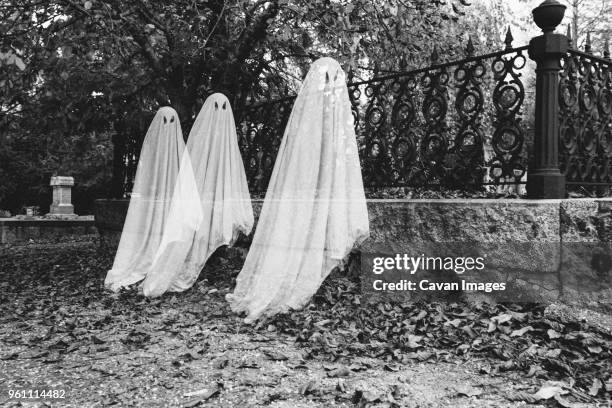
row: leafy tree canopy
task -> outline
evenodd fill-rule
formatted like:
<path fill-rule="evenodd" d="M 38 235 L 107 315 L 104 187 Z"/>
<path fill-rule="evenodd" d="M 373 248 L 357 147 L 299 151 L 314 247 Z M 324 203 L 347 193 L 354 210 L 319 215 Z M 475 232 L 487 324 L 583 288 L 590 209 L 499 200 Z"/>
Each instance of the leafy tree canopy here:
<path fill-rule="evenodd" d="M 45 106 L 54 111 L 36 115 L 42 120 L 47 119 L 57 125 L 57 114 L 62 120 L 79 122 L 81 129 L 99 126 L 98 119 L 107 120 L 114 114 L 124 114 L 131 101 L 136 100 L 139 106 L 168 104 L 176 107 L 183 119 L 189 120 L 202 102 L 202 98 L 214 89 L 226 92 L 237 103 L 245 102 L 250 95 L 279 94 L 303 75 L 312 59 L 324 54 L 332 55 L 348 66 L 372 68 L 376 60 L 385 69 L 396 69 L 402 55 L 410 65 L 418 65 L 429 56 L 434 41 L 455 53 L 465 36 L 456 37 L 460 26 L 471 19 L 464 18 L 466 1 L 449 2 L 424 0 L 388 0 L 383 2 L 332 0 L 176 0 L 171 2 L 142 0 L 128 2 L 117 0 L 64 0 L 45 2 L 38 0 L 5 0 L 0 2 L 1 64 L 9 79 L 0 83 L 2 108 L 6 112 L 23 114 L 29 108 Z"/>
<path fill-rule="evenodd" d="M 143 120 L 143 112 L 153 111 L 161 105 L 171 105 L 178 111 L 186 131 L 208 93 L 222 91 L 230 97 L 236 110 L 248 102 L 277 97 L 295 89 L 313 59 L 323 55 L 333 56 L 359 76 L 371 76 L 375 66 L 382 70 L 399 70 L 401 60 L 408 69 L 428 64 L 435 43 L 444 59 L 462 56 L 468 34 L 472 35 L 477 47 L 498 49 L 500 42 L 495 27 L 487 22 L 486 8 L 473 6 L 465 0 L 237 0 L 133 0 L 0 0 L 0 136 L 5 155 L 17 157 L 24 149 L 30 155 L 23 163 L 34 160 L 35 170 L 45 178 L 52 173 L 78 173 L 83 169 L 77 152 L 105 151 L 111 133 L 120 125 Z M 96 158 L 97 169 L 108 163 L 107 152 Z"/>

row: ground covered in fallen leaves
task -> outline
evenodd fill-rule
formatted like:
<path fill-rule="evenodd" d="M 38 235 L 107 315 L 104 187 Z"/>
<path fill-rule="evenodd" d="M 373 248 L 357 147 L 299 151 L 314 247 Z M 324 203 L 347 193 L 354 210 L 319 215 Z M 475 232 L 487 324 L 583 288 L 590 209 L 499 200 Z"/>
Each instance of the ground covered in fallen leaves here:
<path fill-rule="evenodd" d="M 241 267 L 221 258 L 213 259 L 203 273 L 203 278 L 192 290 L 152 300 L 143 298 L 134 289 L 115 295 L 104 291 L 102 283 L 114 255 L 99 248 L 96 237 L 62 242 L 39 242 L 0 248 L 0 406 L 20 406 L 20 402 L 8 399 L 8 389 L 55 387 L 66 390 L 66 401 L 27 402 L 23 406 L 105 406 L 190 407 L 201 406 L 240 407 L 512 407 L 516 406 L 579 407 L 605 406 L 612 397 L 612 331 L 610 316 L 556 306 L 456 303 L 402 303 L 370 302 L 360 294 L 358 282 L 337 274 L 329 278 L 307 309 L 252 326 L 245 325 L 229 309 L 224 299 Z"/>

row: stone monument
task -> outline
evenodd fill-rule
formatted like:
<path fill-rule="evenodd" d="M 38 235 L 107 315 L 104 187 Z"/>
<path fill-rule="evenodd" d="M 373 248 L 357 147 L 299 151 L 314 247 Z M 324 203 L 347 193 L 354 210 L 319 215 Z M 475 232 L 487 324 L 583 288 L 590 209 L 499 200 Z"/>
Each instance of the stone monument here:
<path fill-rule="evenodd" d="M 71 202 L 71 189 L 74 184 L 74 178 L 65 176 L 52 176 L 50 183 L 53 189 L 53 199 L 49 214 L 48 215 L 53 216 L 72 217 L 77 215 L 74 212 L 74 208 Z"/>

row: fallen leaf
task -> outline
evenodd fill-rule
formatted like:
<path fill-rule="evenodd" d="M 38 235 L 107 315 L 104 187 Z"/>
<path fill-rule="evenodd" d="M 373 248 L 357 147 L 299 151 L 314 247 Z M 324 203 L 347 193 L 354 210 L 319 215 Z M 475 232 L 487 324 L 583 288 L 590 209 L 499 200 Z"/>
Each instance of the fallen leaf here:
<path fill-rule="evenodd" d="M 98 345 L 106 343 L 105 342 L 105 340 L 101 339 L 95 335 L 93 335 L 91 336 L 91 340 L 94 344 L 98 344 Z"/>
<path fill-rule="evenodd" d="M 485 364 L 479 367 L 479 373 L 482 374 L 490 374 L 492 370 L 490 365 L 489 364 Z"/>
<path fill-rule="evenodd" d="M 353 371 L 357 372 L 361 371 L 365 371 L 369 369 L 370 367 L 371 366 L 361 363 L 352 363 L 348 368 Z"/>
<path fill-rule="evenodd" d="M 221 357 L 216 359 L 213 361 L 213 367 L 217 369 L 222 369 L 226 367 L 229 363 L 229 359 L 225 357 Z"/>
<path fill-rule="evenodd" d="M 412 353 L 413 355 L 412 359 L 413 358 L 417 359 L 417 360 L 422 362 L 428 360 L 436 355 L 432 352 L 428 351 L 419 351 L 415 353 Z"/>
<path fill-rule="evenodd" d="M 391 388 L 391 396 L 396 400 L 401 398 L 401 390 L 399 385 L 398 384 L 394 384 Z"/>
<path fill-rule="evenodd" d="M 263 350 L 264 354 L 270 359 L 274 361 L 284 361 L 288 360 L 288 357 L 282 353 L 278 351 L 274 350 Z"/>
<path fill-rule="evenodd" d="M 352 397 L 351 401 L 359 408 L 365 408 L 370 406 L 370 404 L 375 403 L 381 402 L 381 396 L 367 391 L 356 389 Z"/>
<path fill-rule="evenodd" d="M 299 392 L 301 395 L 305 395 L 312 394 L 315 390 L 315 383 L 314 381 L 310 381 L 305 384 L 304 384 L 299 388 Z"/>
<path fill-rule="evenodd" d="M 540 400 L 547 400 L 557 395 L 562 395 L 567 393 L 563 388 L 560 382 L 555 382 L 549 381 L 544 384 L 533 396 Z"/>
<path fill-rule="evenodd" d="M 513 316 L 510 314 L 500 314 L 500 315 L 493 317 L 492 320 L 498 324 L 502 324 L 508 322 L 512 319 Z"/>
<path fill-rule="evenodd" d="M 89 368 L 91 368 L 91 370 L 96 371 L 108 376 L 114 376 L 115 374 L 112 370 L 108 369 L 105 367 L 101 365 L 93 365 Z"/>
<path fill-rule="evenodd" d="M 383 367 L 384 370 L 392 372 L 396 372 L 400 370 L 399 369 L 398 365 L 392 364 L 385 364 Z"/>
<path fill-rule="evenodd" d="M 483 391 L 480 389 L 471 386 L 466 384 L 462 384 L 464 385 L 455 386 L 455 390 L 457 393 L 457 395 L 464 395 L 469 397 L 481 395 Z"/>
<path fill-rule="evenodd" d="M 241 362 L 237 367 L 238 368 L 246 368 L 257 369 L 261 367 L 254 361 L 243 361 L 245 362 Z M 297 368 L 297 366 L 294 366 L 293 369 Z"/>
<path fill-rule="evenodd" d="M 348 376 L 351 374 L 351 370 L 350 370 L 346 367 L 341 367 L 328 372 L 327 376 L 331 378 L 344 377 Z"/>
<path fill-rule="evenodd" d="M 550 350 L 545 353 L 545 356 L 549 358 L 554 359 L 558 358 L 561 354 L 562 350 L 559 348 L 551 350 Z"/>
<path fill-rule="evenodd" d="M 577 408 L 580 406 L 579 405 L 572 403 L 568 401 L 559 395 L 555 395 L 554 398 L 555 401 L 563 408 Z"/>
<path fill-rule="evenodd" d="M 177 358 L 177 359 L 189 362 L 190 361 L 198 360 L 203 356 L 193 350 L 190 350 L 180 355 Z"/>
<path fill-rule="evenodd" d="M 602 382 L 597 378 L 594 378 L 591 386 L 589 389 L 589 395 L 593 396 L 597 396 L 597 395 L 602 388 L 603 386 Z"/>
<path fill-rule="evenodd" d="M 534 364 L 532 365 L 531 365 L 527 374 L 526 375 L 527 378 L 530 378 L 542 373 L 545 373 L 541 366 Z"/>
<path fill-rule="evenodd" d="M 47 350 L 35 350 L 21 354 L 21 358 L 24 359 L 36 359 L 47 356 L 50 352 Z"/>
<path fill-rule="evenodd" d="M 514 370 L 517 366 L 516 362 L 512 360 L 509 360 L 505 362 L 498 365 L 497 368 L 500 371 L 509 371 Z"/>
<path fill-rule="evenodd" d="M 588 346 L 587 348 L 590 353 L 595 354 L 599 354 L 603 351 L 601 346 Z"/>
<path fill-rule="evenodd" d="M 220 390 L 218 386 L 213 386 L 215 387 L 201 389 L 196 391 L 186 393 L 182 396 L 187 397 L 197 397 L 204 401 L 205 401 L 218 394 L 219 394 Z"/>
<path fill-rule="evenodd" d="M 183 403 L 182 407 L 185 408 L 193 408 L 199 406 L 204 403 L 204 400 L 200 398 L 196 398 L 192 399 Z M 104 404 L 107 405 L 111 405 L 109 404 Z"/>
<path fill-rule="evenodd" d="M 277 392 L 273 392 L 269 394 L 268 394 L 263 402 L 264 405 L 269 405 L 274 401 L 286 399 L 286 397 L 281 393 Z"/>
<path fill-rule="evenodd" d="M 406 347 L 413 349 L 419 348 L 422 347 L 422 346 L 423 345 L 419 344 L 423 337 L 410 334 L 407 337 Z"/>
<path fill-rule="evenodd" d="M 510 391 L 505 394 L 505 398 L 509 400 L 510 401 L 523 401 L 532 404 L 536 403 L 540 400 L 538 398 L 534 397 L 534 395 L 524 391 Z"/>
<path fill-rule="evenodd" d="M 473 327 L 467 326 L 463 326 L 461 330 L 467 334 L 472 338 L 478 337 L 477 336 L 477 335 L 472 328 Z"/>
<path fill-rule="evenodd" d="M 47 356 L 44 360 L 45 363 L 54 363 L 58 362 L 62 360 L 62 356 L 56 351 L 54 351 L 47 355 Z"/>
<path fill-rule="evenodd" d="M 0 356 L 0 360 L 9 360 L 16 359 L 19 355 L 19 353 L 15 352 L 13 353 L 6 354 L 1 357 Z"/>
<path fill-rule="evenodd" d="M 533 330 L 533 327 L 531 326 L 527 326 L 523 328 L 518 330 L 514 330 L 510 335 L 510 337 L 518 337 L 522 336 L 526 333 Z"/>
<path fill-rule="evenodd" d="M 418 315 L 411 317 L 410 321 L 417 322 L 423 319 L 427 316 L 427 311 L 423 310 L 421 310 Z"/>
<path fill-rule="evenodd" d="M 452 319 L 454 320 L 450 320 L 444 323 L 446 325 L 450 325 L 456 328 L 457 328 L 461 325 L 462 321 L 461 319 Z"/>
<path fill-rule="evenodd" d="M 314 324 L 319 327 L 323 327 L 323 326 L 327 325 L 333 321 L 330 319 L 325 319 L 320 321 L 319 321 Z"/>
<path fill-rule="evenodd" d="M 609 377 L 605 384 L 605 388 L 607 392 L 612 392 L 612 377 Z"/>

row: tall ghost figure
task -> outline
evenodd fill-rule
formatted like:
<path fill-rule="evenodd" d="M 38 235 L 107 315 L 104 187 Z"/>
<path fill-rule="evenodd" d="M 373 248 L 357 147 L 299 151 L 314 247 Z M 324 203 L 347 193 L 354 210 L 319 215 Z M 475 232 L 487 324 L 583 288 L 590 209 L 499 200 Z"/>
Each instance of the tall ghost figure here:
<path fill-rule="evenodd" d="M 175 110 L 169 107 L 162 107 L 157 111 L 144 139 L 138 164 L 128 210 L 112 269 L 108 272 L 105 281 L 105 286 L 114 291 L 142 280 L 150 269 L 155 254 L 161 241 L 177 179 L 180 163 L 185 149 L 185 145 L 178 116 Z"/>
<path fill-rule="evenodd" d="M 248 235 L 252 228 L 254 220 L 246 176 L 238 145 L 235 122 L 229 101 L 225 95 L 217 93 L 207 98 L 191 129 L 187 144 L 188 155 L 191 159 L 191 166 L 185 166 L 186 177 L 180 177 L 181 192 L 173 203 L 169 224 L 155 259 L 152 270 L 143 283 L 144 296 L 155 297 L 167 291 L 183 291 L 191 287 L 195 282 L 210 255 L 220 246 L 233 244 L 241 232 Z M 189 197 L 197 197 L 201 211 L 198 215 L 193 209 L 193 200 Z M 198 222 L 184 223 L 185 216 L 198 217 Z M 185 172 L 181 166 L 181 175 Z"/>
<path fill-rule="evenodd" d="M 237 279 L 235 291 L 226 297 L 235 312 L 247 312 L 247 321 L 302 307 L 308 302 L 334 267 L 338 266 L 356 244 L 369 236 L 369 224 L 350 102 L 344 73 L 338 62 L 330 58 L 322 58 L 314 62 L 297 97 L 282 140 L 256 230 L 245 264 Z"/>

